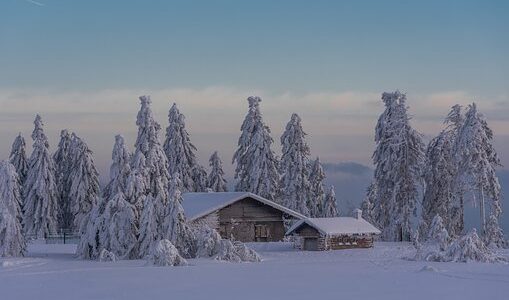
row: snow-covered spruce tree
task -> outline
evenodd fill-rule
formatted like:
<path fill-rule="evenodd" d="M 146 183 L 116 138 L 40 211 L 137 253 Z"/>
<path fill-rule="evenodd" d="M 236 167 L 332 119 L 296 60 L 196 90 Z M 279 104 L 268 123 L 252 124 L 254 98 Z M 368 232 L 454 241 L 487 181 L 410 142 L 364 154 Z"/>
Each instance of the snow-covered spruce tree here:
<path fill-rule="evenodd" d="M 168 212 L 164 225 L 166 234 L 165 234 L 164 238 L 170 240 L 173 245 L 179 250 L 180 254 L 186 258 L 190 258 L 196 255 L 195 245 L 195 238 L 192 230 L 186 222 L 184 212 L 182 205 L 182 195 L 181 191 L 182 187 L 178 173 L 176 173 L 170 182 L 170 202 L 168 206 Z"/>
<path fill-rule="evenodd" d="M 139 237 L 140 247 L 140 257 L 144 257 L 151 254 L 149 252 L 152 248 L 155 241 L 163 238 L 166 234 L 166 230 L 163 225 L 167 217 L 167 212 L 169 204 L 169 183 L 168 162 L 162 146 L 159 141 L 159 132 L 161 129 L 160 125 L 155 121 L 150 105 L 151 101 L 149 96 L 140 96 L 141 108 L 137 116 L 138 135 L 135 145 L 135 152 L 133 156 L 132 169 L 138 174 L 143 177 L 146 185 L 145 198 L 141 215 L 140 233 Z"/>
<path fill-rule="evenodd" d="M 323 208 L 323 212 L 322 216 L 325 217 L 329 218 L 338 217 L 339 215 L 338 209 L 337 206 L 337 201 L 334 186 L 331 186 L 325 197 Z"/>
<path fill-rule="evenodd" d="M 192 192 L 197 191 L 196 189 L 195 176 L 200 176 L 199 172 L 195 169 L 198 165 L 195 153 L 197 148 L 191 143 L 189 135 L 185 127 L 185 117 L 178 109 L 176 104 L 174 102 L 168 114 L 169 124 L 166 130 L 166 139 L 164 145 L 164 151 L 167 157 L 169 165 L 169 172 L 170 176 L 174 176 L 174 174 L 178 173 L 183 186 L 184 191 Z"/>
<path fill-rule="evenodd" d="M 310 193 L 311 189 L 311 185 L 309 181 L 309 161 L 310 149 L 305 139 L 306 134 L 303 130 L 301 123 L 301 119 L 295 112 L 291 117 L 290 121 L 287 123 L 286 128 L 280 139 L 282 146 L 282 154 L 280 164 L 280 187 L 281 191 L 280 196 L 283 205 L 306 216 L 310 216 L 310 211 L 307 205 L 311 203 L 315 200 L 309 198 L 314 196 Z"/>
<path fill-rule="evenodd" d="M 28 169 L 28 164 L 26 154 L 26 145 L 24 137 L 20 133 L 15 139 L 12 146 L 9 158 L 10 163 L 14 166 L 19 178 L 21 186 L 22 187 L 25 181 Z"/>
<path fill-rule="evenodd" d="M 120 189 L 115 196 L 107 202 L 104 214 L 105 221 L 107 225 L 108 231 L 107 235 L 109 239 L 108 241 L 109 251 L 113 253 L 116 257 L 123 259 L 134 259 L 138 257 L 137 249 L 138 247 L 138 242 L 137 213 L 136 206 L 128 202 L 125 197 L 123 192 Z"/>
<path fill-rule="evenodd" d="M 99 199 L 99 202 L 94 205 L 89 213 L 84 217 L 80 230 L 80 239 L 76 249 L 76 253 L 79 258 L 92 260 L 100 258 L 102 250 L 105 250 L 102 243 L 108 239 L 104 236 L 107 234 L 107 226 L 104 221 L 105 220 L 102 213 L 105 207 L 106 201 Z"/>
<path fill-rule="evenodd" d="M 496 172 L 496 168 L 501 166 L 499 158 L 492 144 L 493 138 L 493 133 L 482 114 L 478 112 L 476 104 L 473 103 L 468 107 L 463 125 L 459 133 L 457 145 L 455 150 L 459 167 L 459 178 L 463 182 L 462 186 L 466 187 L 474 196 L 474 201 L 479 202 L 481 223 L 481 233 L 484 234 L 486 226 L 485 217 L 485 201 L 487 200 L 491 203 L 490 214 L 499 219 L 502 212 L 501 201 L 501 189 Z"/>
<path fill-rule="evenodd" d="M 426 162 L 424 170 L 424 176 L 426 187 L 422 204 L 422 217 L 420 227 L 421 233 L 424 235 L 428 230 L 433 218 L 438 215 L 443 219 L 443 223 L 449 233 L 453 236 L 459 235 L 463 229 L 463 203 L 459 187 L 456 186 L 457 182 L 456 177 L 457 171 L 457 167 L 455 159 L 455 148 L 459 130 L 462 126 L 463 120 L 461 113 L 461 107 L 455 104 L 445 120 L 446 127 L 438 136 L 431 140 L 427 148 L 426 155 Z"/>
<path fill-rule="evenodd" d="M 262 98 L 256 97 L 248 97 L 249 110 L 241 127 L 241 135 L 238 141 L 238 148 L 234 154 L 232 162 L 236 163 L 235 176 L 236 183 L 235 188 L 236 191 L 242 191 L 251 192 L 267 199 L 278 202 L 277 196 L 279 179 L 278 170 L 278 160 L 275 154 L 271 149 L 273 140 L 270 134 L 270 130 L 268 126 L 264 124 L 259 106 Z"/>
<path fill-rule="evenodd" d="M 48 141 L 43 129 L 43 123 L 41 117 L 37 115 L 34 122 L 35 127 L 31 137 L 34 140 L 33 149 L 29 162 L 27 175 L 23 189 L 24 217 L 23 219 L 24 229 L 27 235 L 39 238 L 43 238 L 49 234 L 54 234 L 57 230 L 57 224 L 58 210 L 57 203 L 58 195 L 54 175 L 55 171 L 53 159 L 50 154 Z"/>
<path fill-rule="evenodd" d="M 419 187 L 421 183 L 421 174 L 420 170 L 423 164 L 424 148 L 421 136 L 417 131 L 412 128 L 409 122 L 410 118 L 407 113 L 406 96 L 397 91 L 393 93 L 383 93 L 382 100 L 385 105 L 385 109 L 378 121 L 375 132 L 375 141 L 377 145 L 373 158 L 375 167 L 374 182 L 377 191 L 373 206 L 376 223 L 382 230 L 382 238 L 387 241 L 409 240 L 411 233 L 411 218 L 416 212 L 416 204 L 419 193 Z"/>
<path fill-rule="evenodd" d="M 362 212 L 362 217 L 367 221 L 376 226 L 378 226 L 377 221 L 379 218 L 374 214 L 380 210 L 375 211 L 374 206 L 375 201 L 376 203 L 377 191 L 376 185 L 373 181 L 369 186 L 366 191 L 366 197 L 361 206 Z"/>
<path fill-rule="evenodd" d="M 506 248 L 509 246 L 507 240 L 505 240 L 504 234 L 502 229 L 499 224 L 498 219 L 494 214 L 490 214 L 486 226 L 486 231 L 484 237 L 485 244 L 491 248 Z"/>
<path fill-rule="evenodd" d="M 211 156 L 209 160 L 210 169 L 210 173 L 208 177 L 207 188 L 209 188 L 215 192 L 227 192 L 227 182 L 224 178 L 225 173 L 224 173 L 222 160 L 220 158 L 216 150 Z"/>
<path fill-rule="evenodd" d="M 138 187 L 140 185 L 144 186 L 135 172 L 131 172 L 130 166 L 131 156 L 123 138 L 120 134 L 115 137 L 115 143 L 112 153 L 112 158 L 113 162 L 110 168 L 110 181 L 105 190 L 103 196 L 106 201 L 104 211 L 102 215 L 105 225 L 104 239 L 101 243 L 103 248 L 107 249 L 119 258 L 134 259 L 138 257 L 138 235 L 139 213 L 137 205 L 143 198 L 144 189 Z"/>
<path fill-rule="evenodd" d="M 207 172 L 204 167 L 200 165 L 196 165 L 193 171 L 194 191 L 199 192 L 206 192 L 208 188 L 207 187 L 207 180 L 208 175 Z"/>
<path fill-rule="evenodd" d="M 323 204 L 325 199 L 325 195 L 324 182 L 326 176 L 319 158 L 318 156 L 310 165 L 310 173 L 309 180 L 311 187 L 309 191 L 309 196 L 307 205 L 311 217 L 319 217 L 323 216 Z"/>
<path fill-rule="evenodd" d="M 70 152 L 72 163 L 70 167 L 67 180 L 69 187 L 69 193 L 68 198 L 70 201 L 70 211 L 72 215 L 72 230 L 81 230 L 82 221 L 87 217 L 93 206 L 97 204 L 99 200 L 100 194 L 98 173 L 95 166 L 92 152 L 84 141 L 73 133 L 71 137 L 71 152 Z"/>
<path fill-rule="evenodd" d="M 0 257 L 14 257 L 23 256 L 26 248 L 26 244 L 21 224 L 22 218 L 22 213 L 20 205 L 21 201 L 19 178 L 15 168 L 9 161 L 2 161 L 0 164 Z"/>
<path fill-rule="evenodd" d="M 444 251 L 447 247 L 449 243 L 450 237 L 448 232 L 446 228 L 443 223 L 443 220 L 439 214 L 438 214 L 432 219 L 427 236 L 427 242 L 434 243 L 439 245 L 441 251 Z"/>
<path fill-rule="evenodd" d="M 66 130 L 61 130 L 60 139 L 57 150 L 53 155 L 53 159 L 55 163 L 55 177 L 58 193 L 58 208 L 59 206 L 58 224 L 60 229 L 72 229 L 73 225 L 73 215 L 71 211 L 70 194 L 70 182 L 68 181 L 70 169 L 73 164 L 71 154 L 71 142 L 72 144 L 71 134 Z"/>

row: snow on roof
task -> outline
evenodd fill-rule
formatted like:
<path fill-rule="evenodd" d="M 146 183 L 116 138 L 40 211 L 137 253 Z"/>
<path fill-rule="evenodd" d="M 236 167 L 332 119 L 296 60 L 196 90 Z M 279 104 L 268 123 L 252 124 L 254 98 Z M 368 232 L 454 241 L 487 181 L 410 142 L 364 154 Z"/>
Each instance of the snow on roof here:
<path fill-rule="evenodd" d="M 361 218 L 345 217 L 338 217 L 336 218 L 310 218 L 304 219 L 300 221 L 295 224 L 288 230 L 287 235 L 292 233 L 304 224 L 307 224 L 317 230 L 321 233 L 325 235 L 354 234 L 380 234 L 381 232 L 375 227 L 371 224 L 365 220 Z"/>
<path fill-rule="evenodd" d="M 249 197 L 286 213 L 298 219 L 303 219 L 307 217 L 271 201 L 257 195 L 247 192 L 208 192 L 204 193 L 187 193 L 183 194 L 183 203 L 182 203 L 186 217 L 189 221 L 193 221 L 241 200 Z"/>

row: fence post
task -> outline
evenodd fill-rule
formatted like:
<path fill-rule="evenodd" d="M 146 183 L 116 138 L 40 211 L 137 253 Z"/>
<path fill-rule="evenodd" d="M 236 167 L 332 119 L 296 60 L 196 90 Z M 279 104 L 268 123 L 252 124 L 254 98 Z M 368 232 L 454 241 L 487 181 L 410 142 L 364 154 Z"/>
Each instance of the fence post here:
<path fill-rule="evenodd" d="M 66 243 L 66 233 L 64 230 L 63 237 L 63 242 L 65 246 Z"/>

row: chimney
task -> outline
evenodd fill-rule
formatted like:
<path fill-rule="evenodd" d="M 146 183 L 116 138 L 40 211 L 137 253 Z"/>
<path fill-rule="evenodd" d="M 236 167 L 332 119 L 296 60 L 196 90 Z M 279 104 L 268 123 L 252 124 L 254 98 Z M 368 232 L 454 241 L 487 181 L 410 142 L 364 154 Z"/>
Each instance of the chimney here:
<path fill-rule="evenodd" d="M 360 219 L 358 220 L 362 219 L 362 210 L 358 209 L 355 209 L 354 212 L 354 217 L 356 217 L 356 219 Z"/>

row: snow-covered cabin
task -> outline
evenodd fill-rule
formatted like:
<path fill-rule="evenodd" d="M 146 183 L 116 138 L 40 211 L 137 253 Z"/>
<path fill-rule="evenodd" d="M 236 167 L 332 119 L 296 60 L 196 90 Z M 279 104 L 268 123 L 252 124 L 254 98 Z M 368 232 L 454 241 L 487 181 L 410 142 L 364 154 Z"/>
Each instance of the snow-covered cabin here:
<path fill-rule="evenodd" d="M 373 247 L 374 236 L 381 234 L 380 230 L 362 218 L 362 212 L 356 209 L 354 217 L 318 218 L 309 218 L 296 222 L 285 235 L 297 237 L 296 244 L 300 249 L 308 251 L 314 251 L 335 250 L 353 248 L 369 248 Z"/>
<path fill-rule="evenodd" d="M 298 221 L 306 218 L 306 216 L 278 204 L 274 202 L 254 194 L 246 192 L 211 192 L 209 193 L 185 193 L 183 196 L 183 206 L 187 220 L 190 224 L 196 224 L 205 223 L 217 230 L 224 239 L 233 239 L 244 242 L 270 242 L 283 240 L 285 233 L 285 221 Z"/>

